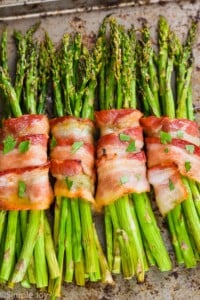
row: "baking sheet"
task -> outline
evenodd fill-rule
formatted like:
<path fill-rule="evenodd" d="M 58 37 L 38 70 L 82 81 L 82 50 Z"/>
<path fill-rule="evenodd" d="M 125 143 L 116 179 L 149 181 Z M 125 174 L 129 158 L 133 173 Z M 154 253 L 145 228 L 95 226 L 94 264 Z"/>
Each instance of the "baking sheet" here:
<path fill-rule="evenodd" d="M 42 38 L 46 30 L 55 43 L 59 44 L 61 37 L 65 32 L 80 31 L 83 35 L 86 43 L 91 43 L 104 17 L 108 14 L 113 14 L 117 19 L 121 23 L 128 27 L 133 23 L 136 28 L 140 28 L 142 18 L 147 19 L 151 28 L 153 39 L 156 40 L 156 26 L 159 15 L 164 15 L 168 20 L 172 28 L 179 36 L 183 41 L 186 36 L 191 17 L 199 16 L 200 6 L 200 1 L 184 1 L 165 3 L 161 2 L 160 4 L 154 4 L 143 6 L 134 6 L 120 7 L 109 9 L 106 7 L 98 11 L 94 11 L 66 13 L 43 17 L 33 18 L 29 18 L 1 21 L 0 26 L 0 35 L 6 25 L 8 29 L 9 39 L 8 47 L 9 53 L 9 64 L 12 70 L 15 57 L 15 49 L 13 44 L 12 33 L 14 28 L 25 32 L 29 26 L 40 20 L 41 24 L 36 36 L 38 38 Z M 144 284 L 138 284 L 134 278 L 129 281 L 124 280 L 119 276 L 115 277 L 116 283 L 114 287 L 107 286 L 100 283 L 87 283 L 86 287 L 78 287 L 72 284 L 63 286 L 63 295 L 62 299 L 71 300 L 76 300 L 80 299 L 85 300 L 133 300 L 183 300 L 187 299 L 200 300 L 200 266 L 193 269 L 185 269 L 181 267 L 177 267 L 174 262 L 173 271 L 162 273 L 154 267 L 146 274 L 146 278 Z M 197 39 L 194 49 L 195 62 L 192 80 L 194 105 L 200 105 L 200 25 L 198 29 Z M 47 295 L 33 289 L 22 289 L 18 286 L 14 291 L 8 289 L 4 290 L 0 289 L 0 299 L 48 299 Z M 162 228 L 163 235 L 173 261 L 173 253 L 167 232 L 161 218 L 159 218 L 159 222 Z M 95 216 L 95 220 L 103 243 L 103 224 L 102 216 Z M 200 121 L 200 115 L 198 111 L 196 115 L 198 121 Z"/>

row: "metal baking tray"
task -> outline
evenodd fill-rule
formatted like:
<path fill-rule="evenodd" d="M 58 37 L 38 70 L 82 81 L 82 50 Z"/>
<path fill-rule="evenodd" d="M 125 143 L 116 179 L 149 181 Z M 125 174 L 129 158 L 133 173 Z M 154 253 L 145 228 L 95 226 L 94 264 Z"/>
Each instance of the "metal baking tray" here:
<path fill-rule="evenodd" d="M 156 29 L 158 17 L 160 14 L 167 18 L 173 30 L 184 40 L 187 33 L 188 26 L 191 18 L 199 15 L 200 9 L 200 1 L 167 1 L 151 0 L 129 1 L 80 0 L 72 1 L 53 0 L 41 1 L 37 0 L 23 1 L 2 0 L 0 3 L 0 35 L 6 25 L 8 30 L 9 38 L 8 42 L 9 62 L 11 69 L 15 58 L 15 51 L 12 36 L 13 28 L 24 32 L 33 24 L 38 20 L 42 21 L 40 27 L 36 34 L 38 38 L 42 38 L 46 30 L 55 43 L 59 43 L 62 36 L 65 32 L 81 31 L 86 42 L 90 43 L 97 32 L 100 25 L 104 17 L 109 14 L 113 14 L 117 19 L 121 23 L 128 27 L 133 23 L 137 29 L 141 26 L 141 19 L 146 18 L 151 28 L 153 40 L 157 37 Z M 85 287 L 78 287 L 72 284 L 63 286 L 63 295 L 62 299 L 71 300 L 128 300 L 183 300 L 187 299 L 200 300 L 200 266 L 193 269 L 187 269 L 176 266 L 170 241 L 163 220 L 158 216 L 159 223 L 162 230 L 163 236 L 172 258 L 174 267 L 172 271 L 161 273 L 158 269 L 154 268 L 147 272 L 144 284 L 137 284 L 136 279 L 124 280 L 119 276 L 115 277 L 116 282 L 115 286 L 107 286 L 100 283 L 87 283 Z M 196 43 L 193 51 L 195 59 L 192 79 L 193 95 L 193 101 L 196 106 L 200 106 L 200 27 L 199 25 Z M 23 289 L 19 286 L 12 290 L 0 290 L 0 300 L 6 299 L 48 299 L 48 295 L 33 289 Z M 94 217 L 102 242 L 103 236 L 102 230 L 103 224 L 102 216 L 98 215 Z M 196 118 L 200 124 L 200 115 L 197 111 Z"/>

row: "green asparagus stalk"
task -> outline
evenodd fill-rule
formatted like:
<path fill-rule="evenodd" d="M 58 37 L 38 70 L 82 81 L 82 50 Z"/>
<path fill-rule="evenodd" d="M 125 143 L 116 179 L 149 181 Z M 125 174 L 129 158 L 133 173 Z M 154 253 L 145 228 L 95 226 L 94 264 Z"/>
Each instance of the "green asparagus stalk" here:
<path fill-rule="evenodd" d="M 15 82 L 14 87 L 16 94 L 17 99 L 19 103 L 20 103 L 23 97 L 22 93 L 26 71 L 27 63 L 27 54 L 30 49 L 30 42 L 32 39 L 33 35 L 38 28 L 40 24 L 40 22 L 36 23 L 28 29 L 24 36 L 22 34 L 20 31 L 14 31 L 13 36 L 15 40 L 17 49 L 17 62 L 16 67 Z"/>
<path fill-rule="evenodd" d="M 164 115 L 166 114 L 165 105 L 165 91 L 166 87 L 165 86 L 166 78 L 166 74 L 168 55 L 168 45 L 169 29 L 170 31 L 169 25 L 166 19 L 162 16 L 159 17 L 158 26 L 158 43 L 159 47 L 158 62 L 158 68 L 159 82 L 159 86 L 161 106 L 161 110 Z"/>
<path fill-rule="evenodd" d="M 159 101 L 159 90 L 158 75 L 158 71 L 156 67 L 154 62 L 155 56 L 156 55 L 153 49 L 152 44 L 150 30 L 147 25 L 148 24 L 144 23 L 141 31 L 142 37 L 139 53 L 140 60 L 139 62 L 140 66 L 140 70 L 143 84 L 143 86 L 145 89 L 145 95 L 148 102 L 149 100 L 149 107 L 152 107 L 153 113 L 158 116 L 160 115 L 161 111 L 160 112 Z M 153 105 L 150 103 L 154 103 Z"/>
<path fill-rule="evenodd" d="M 188 71 L 188 65 L 192 65 L 190 59 L 192 54 L 191 50 L 194 44 L 196 37 L 197 25 L 197 21 L 193 18 L 190 28 L 189 28 L 187 37 L 185 42 L 182 46 L 182 50 L 178 56 L 176 58 L 176 64 L 177 62 L 176 71 L 176 87 L 177 101 L 179 107 L 179 104 L 183 89 L 187 71 Z"/>
<path fill-rule="evenodd" d="M 61 90 L 60 77 L 60 71 L 59 56 L 56 55 L 55 51 L 56 51 L 54 46 L 51 40 L 47 34 L 46 33 L 45 40 L 45 41 L 48 53 L 50 57 L 50 61 L 51 71 L 52 77 L 53 91 L 55 102 L 55 109 L 56 113 L 58 116 L 62 116 L 63 112 L 63 107 Z"/>
<path fill-rule="evenodd" d="M 38 68 L 38 98 L 37 109 L 36 109 L 39 114 L 44 114 L 46 111 L 46 107 L 48 92 L 48 86 L 50 74 L 49 68 L 50 60 L 47 49 L 46 48 L 44 42 L 41 42 L 39 49 Z"/>
<path fill-rule="evenodd" d="M 2 34 L 0 46 L 0 64 L 5 72 L 6 73 L 8 74 L 8 65 L 7 48 L 7 30 L 5 29 Z"/>
<path fill-rule="evenodd" d="M 6 238 L 4 247 L 4 251 L 3 260 L 0 271 L 0 279 L 6 281 L 8 281 L 13 270 L 13 269 L 15 262 L 15 246 L 17 233 L 18 213 L 17 211 L 13 211 L 8 214 L 8 220 Z"/>

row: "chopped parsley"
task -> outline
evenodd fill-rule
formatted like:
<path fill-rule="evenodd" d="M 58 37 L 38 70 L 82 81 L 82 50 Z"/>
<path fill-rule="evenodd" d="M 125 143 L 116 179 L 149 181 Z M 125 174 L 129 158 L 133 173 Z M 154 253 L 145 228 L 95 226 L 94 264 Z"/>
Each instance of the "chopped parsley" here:
<path fill-rule="evenodd" d="M 186 147 L 185 147 L 187 151 L 191 154 L 195 153 L 194 152 L 194 148 L 195 149 L 194 145 L 186 145 Z"/>
<path fill-rule="evenodd" d="M 172 139 L 171 135 L 170 134 L 170 133 L 162 131 L 160 131 L 160 140 L 162 144 L 164 144 L 171 143 Z"/>
<path fill-rule="evenodd" d="M 15 147 L 17 142 L 16 141 L 13 137 L 14 136 L 8 135 L 3 142 L 3 153 L 6 154 L 13 150 Z"/>
<path fill-rule="evenodd" d="M 18 197 L 20 198 L 24 198 L 26 190 L 26 185 L 23 181 L 19 181 L 18 184 Z"/>
<path fill-rule="evenodd" d="M 129 180 L 128 176 L 126 175 L 122 176 L 121 175 L 120 181 L 121 185 L 122 185 L 128 182 Z"/>
<path fill-rule="evenodd" d="M 130 141 L 131 139 L 132 138 L 128 135 L 123 133 L 120 133 L 119 136 L 120 141 Z"/>
<path fill-rule="evenodd" d="M 126 149 L 126 152 L 132 152 L 136 151 L 136 147 L 135 142 L 133 139 L 129 144 Z"/>
<path fill-rule="evenodd" d="M 184 132 L 180 130 L 178 131 L 177 132 L 177 136 L 178 138 L 182 138 L 184 134 Z"/>
<path fill-rule="evenodd" d="M 189 161 L 185 161 L 185 169 L 187 173 L 191 168 L 191 162 Z"/>
<path fill-rule="evenodd" d="M 135 176 L 138 181 L 141 179 L 141 174 L 136 174 Z"/>
<path fill-rule="evenodd" d="M 169 187 L 170 191 L 174 190 L 175 188 L 174 184 L 170 178 L 169 181 Z"/>
<path fill-rule="evenodd" d="M 169 148 L 165 148 L 164 151 L 165 153 L 169 153 Z"/>
<path fill-rule="evenodd" d="M 72 147 L 71 152 L 72 154 L 73 152 L 73 154 L 77 151 L 83 146 L 84 142 L 82 141 L 78 141 L 73 143 L 71 149 Z"/>
<path fill-rule="evenodd" d="M 20 142 L 18 146 L 18 148 L 20 152 L 20 153 L 24 153 L 29 150 L 30 142 L 29 140 L 25 140 L 25 141 Z"/>
<path fill-rule="evenodd" d="M 66 184 L 68 189 L 70 190 L 73 184 L 73 181 L 71 180 L 67 177 L 65 179 Z"/>

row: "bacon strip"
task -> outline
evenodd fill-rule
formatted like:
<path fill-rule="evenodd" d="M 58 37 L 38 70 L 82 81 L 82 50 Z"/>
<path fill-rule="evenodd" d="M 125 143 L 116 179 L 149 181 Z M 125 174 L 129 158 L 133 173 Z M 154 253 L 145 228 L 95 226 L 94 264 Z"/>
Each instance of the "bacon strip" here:
<path fill-rule="evenodd" d="M 51 132 L 55 141 L 55 145 L 51 150 L 50 156 L 51 158 L 51 174 L 57 179 L 54 188 L 55 196 L 62 196 L 72 198 L 80 197 L 80 198 L 90 202 L 94 202 L 94 185 L 95 181 L 94 166 L 94 141 L 93 137 L 95 129 L 92 121 L 88 119 L 84 119 L 68 116 L 67 117 L 55 118 L 50 121 Z"/>
<path fill-rule="evenodd" d="M 142 114 L 139 110 L 129 109 L 112 109 L 110 110 L 104 110 L 96 112 L 95 113 L 95 119 L 98 127 L 100 128 L 101 132 L 101 136 L 103 136 L 110 133 L 115 133 L 119 132 L 124 129 L 136 127 L 140 126 L 139 122 L 140 118 L 141 118 Z"/>
<path fill-rule="evenodd" d="M 0 209 L 5 210 L 38 210 L 47 209 L 53 201 L 53 195 L 51 187 L 49 181 L 49 174 L 48 176 L 49 168 L 49 163 L 47 163 L 38 167 L 32 167 L 13 169 L 0 172 Z M 19 198 L 19 183 L 22 182 L 25 184 L 25 192 L 23 198 Z"/>
<path fill-rule="evenodd" d="M 3 148 L 3 143 L 0 144 L 0 171 L 2 171 L 13 168 L 22 168 L 32 166 L 37 166 L 46 163 L 47 159 L 47 144 L 48 140 L 46 135 L 41 134 L 43 135 L 37 134 L 39 135 L 29 135 L 18 138 L 16 138 L 16 145 L 14 149 L 9 152 L 5 154 L 4 155 Z M 20 152 L 20 148 L 19 147 L 21 142 L 25 142 L 23 141 L 29 141 L 29 145 L 27 151 L 23 152 Z"/>
<path fill-rule="evenodd" d="M 25 115 L 15 118 L 10 118 L 3 121 L 3 129 L 4 137 L 8 135 L 12 135 L 15 137 L 19 137 L 27 135 L 31 135 L 42 134 L 48 135 L 49 129 L 49 123 L 48 119 L 46 115 L 40 115 L 33 114 L 29 115 Z"/>
<path fill-rule="evenodd" d="M 75 144 L 71 141 L 58 139 L 56 141 L 56 147 L 53 148 L 50 153 L 51 160 L 57 160 L 61 157 L 63 161 L 66 160 L 77 160 L 81 161 L 82 168 L 84 173 L 90 176 L 93 176 L 94 170 L 94 147 L 92 144 L 84 143 L 77 151 L 73 152 L 73 144 Z M 70 164 L 68 167 L 70 168 Z"/>
<path fill-rule="evenodd" d="M 159 138 L 146 138 L 146 143 L 148 162 L 148 167 L 150 168 L 157 165 L 161 165 L 170 163 L 174 163 L 177 165 L 178 169 L 181 174 L 194 180 L 200 183 L 200 172 L 199 174 L 200 166 L 200 148 L 196 146 L 192 145 L 194 148 L 194 152 L 190 153 L 187 149 L 188 143 L 184 141 L 173 139 L 171 143 L 166 145 L 167 144 L 161 144 Z"/>
<path fill-rule="evenodd" d="M 146 177 L 146 173 L 145 162 L 146 160 L 144 152 L 138 152 L 140 153 L 133 154 L 131 158 L 105 159 L 101 159 L 97 161 L 98 179 L 98 184 L 97 188 L 96 197 L 97 206 L 102 207 L 100 206 L 108 205 L 121 197 L 126 194 L 135 192 L 140 193 L 145 191 L 149 191 L 149 184 Z"/>
<path fill-rule="evenodd" d="M 143 147 L 143 141 L 142 128 L 140 127 L 136 127 L 134 128 L 130 128 L 120 133 L 122 133 L 129 137 L 131 139 L 128 141 L 124 141 L 120 139 L 120 134 L 116 133 L 113 133 L 107 134 L 101 137 L 98 142 L 97 147 L 97 156 L 98 158 L 102 156 L 103 155 L 107 157 L 107 158 L 111 157 L 122 156 L 128 156 L 129 152 L 127 151 L 128 147 L 130 144 L 130 142 L 134 142 L 135 146 L 135 148 L 134 152 L 140 152 Z"/>
<path fill-rule="evenodd" d="M 82 142 L 93 144 L 93 138 L 95 129 L 94 124 L 91 120 L 87 119 L 83 119 L 70 116 L 64 116 L 66 117 L 55 118 L 51 120 L 50 121 L 50 126 L 52 135 L 57 139 L 57 138 L 64 139 L 68 139 L 74 141 L 84 141 Z"/>
<path fill-rule="evenodd" d="M 148 170 L 148 176 L 149 182 L 153 185 L 155 194 L 156 202 L 161 213 L 164 216 L 177 205 L 186 199 L 187 199 L 188 193 L 186 188 L 183 183 L 181 179 L 180 174 L 177 169 L 173 164 L 169 165 L 159 166 L 153 167 Z"/>
<path fill-rule="evenodd" d="M 200 137 L 199 130 L 197 122 L 185 119 L 171 119 L 168 117 L 160 117 L 160 118 L 153 116 L 149 116 L 151 117 L 146 117 L 141 119 L 141 124 L 144 130 L 144 131 L 148 137 L 160 137 L 160 131 L 162 131 L 170 133 L 171 137 L 174 138 L 183 140 L 188 142 L 197 146 L 200 146 Z"/>

